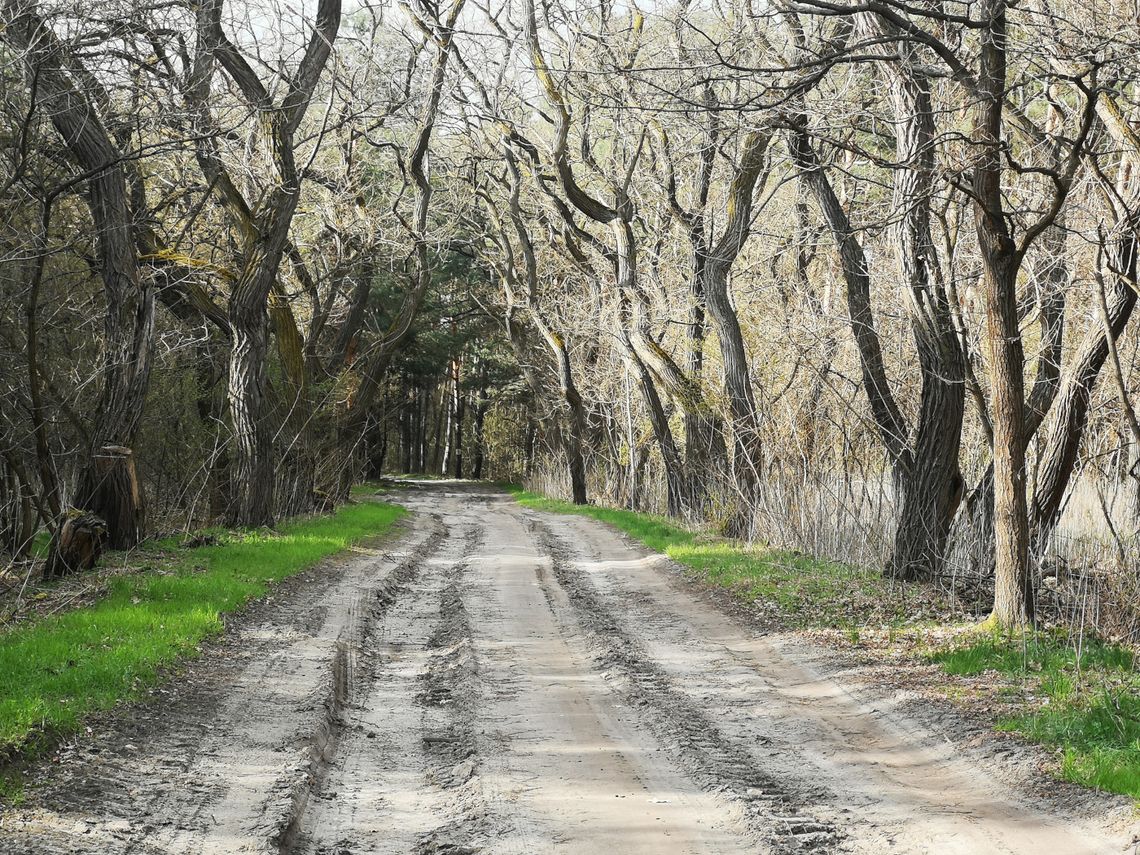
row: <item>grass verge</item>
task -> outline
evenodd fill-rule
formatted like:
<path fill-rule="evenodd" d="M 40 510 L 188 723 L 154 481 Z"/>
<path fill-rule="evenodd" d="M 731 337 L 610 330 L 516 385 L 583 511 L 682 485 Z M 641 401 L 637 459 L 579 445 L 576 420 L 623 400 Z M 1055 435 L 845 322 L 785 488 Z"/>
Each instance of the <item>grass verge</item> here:
<path fill-rule="evenodd" d="M 201 641 L 222 630 L 222 617 L 266 592 L 271 584 L 301 571 L 364 538 L 386 532 L 406 511 L 393 505 L 371 502 L 342 507 L 333 515 L 287 522 L 275 531 L 218 533 L 216 544 L 181 550 L 173 540 L 150 544 L 139 550 L 140 572 L 113 578 L 107 595 L 93 605 L 26 623 L 0 635 L 0 755 L 32 752 L 49 741 L 77 729 L 85 715 L 134 697 L 158 680 L 161 669 L 194 652 Z"/>
<path fill-rule="evenodd" d="M 947 649 L 934 652 L 930 658 L 949 674 L 967 676 L 994 673 L 1020 683 L 1030 699 L 1026 711 L 1007 716 L 998 721 L 999 729 L 1011 731 L 1058 750 L 1061 777 L 1083 785 L 1140 798 L 1140 684 L 1132 651 L 1088 637 L 1081 639 L 1057 631 L 1042 632 L 1015 637 L 993 635 L 970 638 Z"/>
<path fill-rule="evenodd" d="M 854 634 L 864 625 L 900 627 L 931 619 L 939 602 L 902 585 L 892 583 L 877 573 L 838 563 L 821 560 L 796 552 L 746 544 L 686 528 L 664 518 L 643 513 L 591 505 L 579 506 L 530 493 L 513 484 L 502 485 L 521 505 L 541 510 L 588 516 L 610 524 L 689 569 L 694 577 L 730 590 L 737 597 L 761 610 L 768 609 L 783 622 L 798 628 L 842 629 Z"/>

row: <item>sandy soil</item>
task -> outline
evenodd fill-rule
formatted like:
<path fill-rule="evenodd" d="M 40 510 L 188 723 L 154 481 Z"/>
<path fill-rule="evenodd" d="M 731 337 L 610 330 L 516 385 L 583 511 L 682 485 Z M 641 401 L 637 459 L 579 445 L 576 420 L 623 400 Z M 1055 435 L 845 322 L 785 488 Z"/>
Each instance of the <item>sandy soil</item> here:
<path fill-rule="evenodd" d="M 847 684 L 823 650 L 786 635 L 762 634 L 687 588 L 675 568 L 595 521 L 528 511 L 488 488 L 444 483 L 418 485 L 398 495 L 415 513 L 405 535 L 382 552 L 361 550 L 278 590 L 272 601 L 251 611 L 176 683 L 148 702 L 107 718 L 37 769 L 27 804 L 0 818 L 0 853 L 309 853 L 313 855 L 515 853 L 634 855 L 641 853 L 1032 853 L 1036 855 L 1099 855 L 1130 850 L 1132 835 L 1119 827 L 1120 800 L 1087 796 L 1069 809 L 1002 774 L 1000 756 L 985 762 L 888 696 Z"/>

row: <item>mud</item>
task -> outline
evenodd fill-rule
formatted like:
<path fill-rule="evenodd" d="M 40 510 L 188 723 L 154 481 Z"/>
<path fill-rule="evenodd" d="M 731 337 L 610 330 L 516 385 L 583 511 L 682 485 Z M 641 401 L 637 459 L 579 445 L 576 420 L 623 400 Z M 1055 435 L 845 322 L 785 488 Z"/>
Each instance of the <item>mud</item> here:
<path fill-rule="evenodd" d="M 1047 853 L 1085 855 L 1128 851 L 1132 834 L 1119 826 L 1120 800 L 1087 795 L 1070 806 L 1042 798 L 1023 767 L 1008 775 L 1003 757 L 958 745 L 954 729 L 882 692 L 851 684 L 822 649 L 776 633 L 765 634 L 693 592 L 666 559 L 650 554 L 595 521 L 527 511 L 487 487 L 444 483 L 416 486 L 397 495 L 415 514 L 404 536 L 381 551 L 360 550 L 278 590 L 272 601 L 235 622 L 224 638 L 152 701 L 110 715 L 34 770 L 27 803 L 0 818 L 0 853 L 258 853 L 448 855 L 543 853 L 637 855 L 641 853 Z"/>

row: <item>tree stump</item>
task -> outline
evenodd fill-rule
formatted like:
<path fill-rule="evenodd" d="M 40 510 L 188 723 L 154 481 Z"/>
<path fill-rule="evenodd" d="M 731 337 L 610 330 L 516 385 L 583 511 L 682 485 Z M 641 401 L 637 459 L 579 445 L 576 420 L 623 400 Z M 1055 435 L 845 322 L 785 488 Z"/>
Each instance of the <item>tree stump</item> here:
<path fill-rule="evenodd" d="M 106 523 L 98 515 L 72 510 L 65 515 L 52 539 L 47 563 L 44 569 L 44 578 L 62 577 L 73 572 L 92 569 L 98 560 L 106 543 L 108 531 Z"/>
<path fill-rule="evenodd" d="M 124 446 L 108 445 L 98 449 L 82 479 L 76 503 L 81 508 L 93 512 L 104 520 L 108 533 L 108 547 L 115 549 L 125 549 L 135 546 L 142 538 L 144 531 L 144 507 L 132 451 Z"/>

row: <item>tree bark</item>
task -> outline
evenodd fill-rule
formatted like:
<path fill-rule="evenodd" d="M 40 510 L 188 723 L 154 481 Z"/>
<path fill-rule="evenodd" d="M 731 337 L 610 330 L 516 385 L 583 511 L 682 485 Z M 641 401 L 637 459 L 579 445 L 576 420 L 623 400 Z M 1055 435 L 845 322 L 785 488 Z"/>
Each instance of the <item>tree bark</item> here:
<path fill-rule="evenodd" d="M 1001 182 L 1002 119 L 1006 74 L 1006 0 L 982 0 L 977 16 L 985 24 L 980 33 L 980 60 L 973 137 L 977 152 L 972 178 L 976 232 L 983 263 L 983 288 L 986 311 L 986 329 L 991 387 L 990 405 L 994 442 L 995 600 L 991 620 L 1003 627 L 1022 627 L 1033 621 L 1033 601 L 1029 568 L 1029 529 L 1026 490 L 1025 445 L 1024 357 L 1017 307 L 1016 284 L 1020 255 L 1007 226 L 1003 205 Z"/>
<path fill-rule="evenodd" d="M 889 573 L 897 578 L 909 580 L 934 578 L 942 569 L 949 530 L 965 489 L 958 462 L 965 405 L 965 356 L 955 328 L 931 231 L 930 208 L 934 182 L 935 126 L 928 79 L 914 68 L 910 47 L 899 40 L 900 61 L 886 65 L 896 118 L 896 159 L 902 166 L 893 170 L 894 192 L 893 206 L 899 217 L 895 230 L 897 253 L 905 284 L 922 385 L 919 414 L 914 437 L 901 461 L 901 504 Z"/>
<path fill-rule="evenodd" d="M 896 239 L 922 379 L 919 415 L 914 438 L 891 391 L 871 303 L 869 267 L 861 244 L 813 149 L 806 127 L 797 127 L 790 138 L 793 157 L 838 246 L 846 288 L 849 322 L 860 358 L 863 385 L 881 443 L 893 470 L 899 509 L 889 573 L 903 579 L 931 578 L 942 569 L 949 529 L 963 494 L 963 483 L 957 463 L 964 408 L 964 354 L 954 328 L 930 233 L 929 208 L 933 131 L 928 92 L 914 80 L 899 76 L 892 84 L 901 126 L 897 134 L 898 158 L 905 166 L 895 170 L 895 207 L 902 212 Z"/>
<path fill-rule="evenodd" d="M 275 103 L 251 66 L 226 37 L 221 26 L 222 0 L 213 0 L 198 7 L 199 51 L 204 57 L 217 59 L 242 93 L 249 106 L 258 111 L 261 135 L 273 172 L 273 183 L 249 218 L 245 228 L 247 240 L 241 270 L 232 290 L 228 315 L 232 334 L 227 390 L 233 438 L 233 500 L 227 522 L 236 526 L 272 525 L 275 519 L 274 487 L 273 428 L 268 424 L 266 366 L 269 317 L 268 300 L 277 280 L 282 257 L 288 245 L 288 233 L 300 194 L 300 179 L 294 158 L 294 133 L 303 118 L 340 28 L 341 0 L 320 0 L 311 39 L 281 102 Z M 202 66 L 206 84 L 212 64 L 204 59 Z"/>
<path fill-rule="evenodd" d="M 1134 231 L 1121 237 L 1113 251 L 1109 266 L 1112 274 L 1108 288 L 1106 311 L 1107 324 L 1089 332 L 1078 351 L 1053 408 L 1054 416 L 1041 453 L 1032 508 L 1033 542 L 1041 546 L 1057 524 L 1065 493 L 1069 485 L 1088 418 L 1092 391 L 1110 351 L 1110 336 L 1114 341 L 1122 334 L 1133 313 L 1137 300 L 1135 288 L 1137 269 L 1137 241 Z"/>

